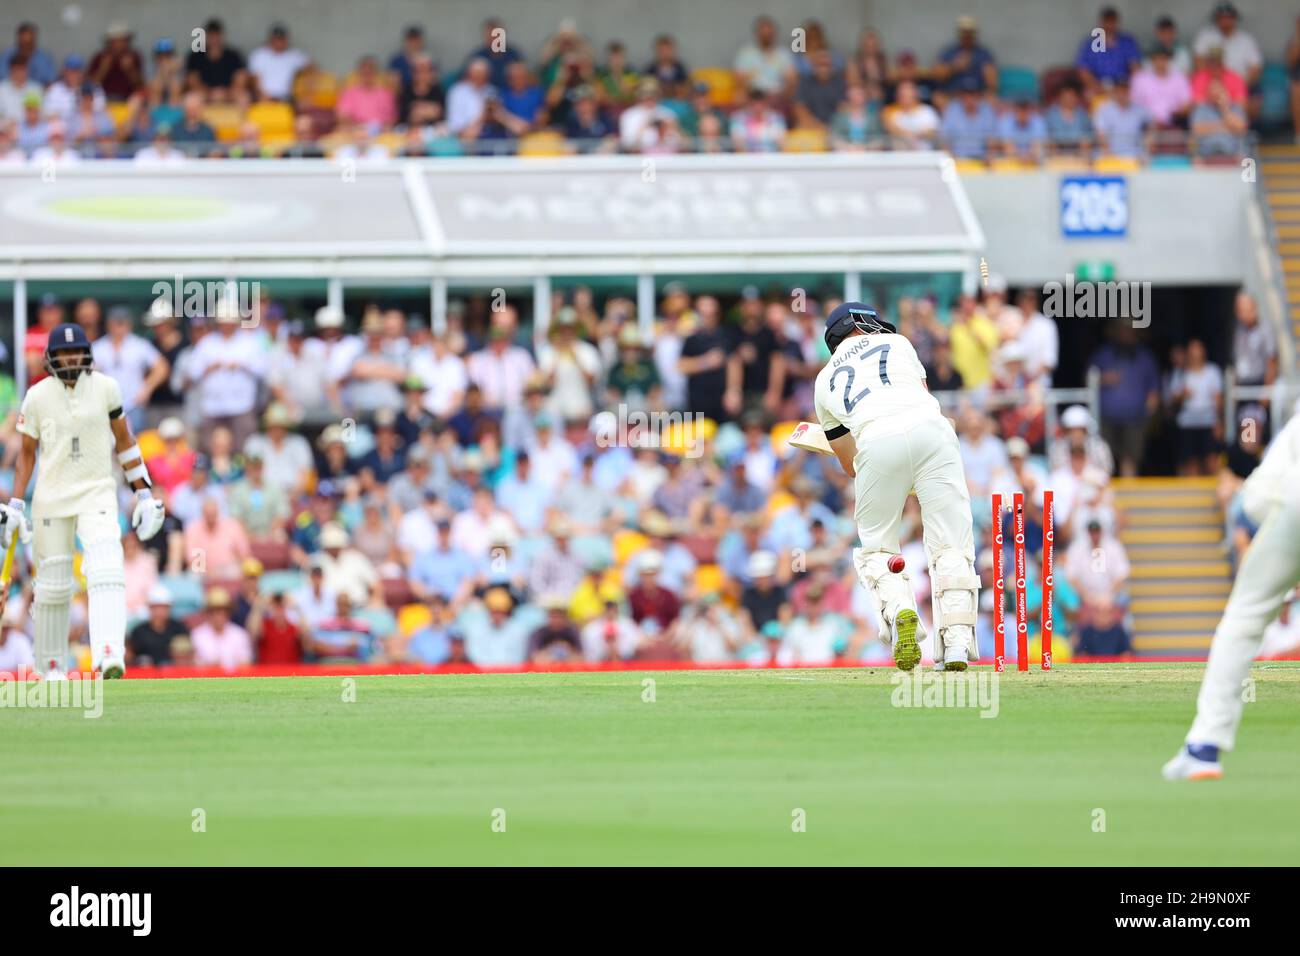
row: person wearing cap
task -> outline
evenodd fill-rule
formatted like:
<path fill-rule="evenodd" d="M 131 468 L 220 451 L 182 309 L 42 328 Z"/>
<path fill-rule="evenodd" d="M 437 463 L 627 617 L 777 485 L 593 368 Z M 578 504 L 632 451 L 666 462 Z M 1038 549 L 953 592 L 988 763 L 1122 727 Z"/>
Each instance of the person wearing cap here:
<path fill-rule="evenodd" d="M 227 493 L 227 510 L 232 518 L 241 523 L 252 540 L 280 540 L 283 536 L 283 529 L 291 514 L 288 496 L 283 488 L 266 480 L 264 463 L 260 452 L 245 453 L 245 473 L 241 480 L 231 485 Z"/>
<path fill-rule="evenodd" d="M 956 38 L 954 42 L 942 50 L 932 71 L 933 78 L 948 92 L 957 92 L 972 80 L 978 93 L 998 89 L 998 73 L 996 60 L 992 52 L 978 41 L 978 25 L 974 17 L 962 14 L 956 18 Z"/>
<path fill-rule="evenodd" d="M 649 549 L 638 554 L 639 574 L 634 584 L 628 588 L 627 597 L 631 616 L 638 626 L 646 630 L 648 621 L 653 622 L 649 627 L 660 632 L 667 630 L 677 619 L 681 611 L 681 602 L 678 594 L 664 585 L 660 578 L 663 562 L 662 553 L 654 549 Z"/>
<path fill-rule="evenodd" d="M 1141 60 L 1140 48 L 1135 38 L 1130 34 L 1121 30 L 1120 14 L 1114 6 L 1104 6 L 1098 14 L 1098 26 L 1080 41 L 1075 61 L 1079 81 L 1090 96 L 1098 92 L 1102 86 L 1111 84 L 1121 77 L 1128 78 Z M 1105 36 L 1097 36 L 1098 29 Z"/>
<path fill-rule="evenodd" d="M 203 621 L 193 629 L 191 636 L 197 666 L 217 667 L 229 671 L 252 664 L 254 659 L 252 639 L 246 630 L 232 620 L 233 600 L 228 591 L 220 587 L 213 587 L 207 594 Z"/>
<path fill-rule="evenodd" d="M 749 556 L 746 569 L 749 582 L 743 589 L 740 602 L 741 618 L 748 634 L 758 634 L 768 622 L 779 620 L 788 601 L 788 585 L 778 582 L 777 576 L 780 560 L 775 552 L 767 550 L 758 550 Z"/>
<path fill-rule="evenodd" d="M 356 468 L 365 488 L 373 487 L 376 483 L 385 484 L 406 467 L 406 452 L 396 428 L 397 414 L 390 408 L 384 407 L 375 412 L 373 420 L 374 447 L 356 462 Z"/>
<path fill-rule="evenodd" d="M 114 22 L 109 25 L 106 31 L 103 45 L 90 61 L 88 73 L 91 82 L 103 89 L 108 100 L 115 102 L 125 101 L 142 89 L 144 82 L 144 68 L 142 55 L 132 46 L 133 33 L 127 25 L 121 22 Z"/>
<path fill-rule="evenodd" d="M 1130 86 L 1132 101 L 1144 109 L 1157 129 L 1171 130 L 1185 120 L 1191 104 L 1191 88 L 1187 73 L 1174 68 L 1171 48 L 1164 45 L 1153 46 L 1143 67 L 1134 74 Z"/>
<path fill-rule="evenodd" d="M 305 492 L 312 475 L 314 462 L 310 445 L 306 437 L 290 430 L 295 423 L 293 415 L 285 405 L 279 402 L 271 402 L 262 416 L 263 432 L 249 437 L 244 447 L 244 456 L 257 456 L 264 464 L 266 482 L 291 498 Z"/>
<path fill-rule="evenodd" d="M 109 308 L 105 334 L 92 343 L 93 358 L 98 368 L 117 382 L 122 392 L 126 414 L 134 430 L 144 426 L 144 411 L 155 391 L 169 379 L 170 367 L 166 359 L 151 342 L 132 331 L 134 315 L 129 308 L 120 305 Z"/>
<path fill-rule="evenodd" d="M 15 28 L 15 43 L 0 54 L 0 74 L 7 74 L 9 65 L 15 58 L 22 57 L 26 59 L 30 79 L 41 87 L 55 82 L 58 74 L 54 58 L 39 46 L 39 30 L 37 25 L 29 21 L 22 21 Z"/>
<path fill-rule="evenodd" d="M 1121 76 L 1112 84 L 1111 95 L 1095 109 L 1093 120 L 1094 128 L 1097 135 L 1099 148 L 1114 156 L 1139 157 L 1150 147 L 1150 138 L 1147 134 L 1151 119 L 1144 108 L 1132 100 L 1130 79 Z"/>
<path fill-rule="evenodd" d="M 538 345 L 537 368 L 549 393 L 547 409 L 557 421 L 586 420 L 594 413 L 593 389 L 603 367 L 599 351 L 592 343 L 580 337 L 576 310 L 569 306 L 563 306 L 557 312 L 549 332 L 549 342 Z"/>
<path fill-rule="evenodd" d="M 231 430 L 235 448 L 241 448 L 257 427 L 256 406 L 259 387 L 265 373 L 266 357 L 255 335 L 243 327 L 241 317 L 235 306 L 224 301 L 218 303 L 215 316 L 216 333 L 203 337 L 196 346 L 186 369 L 187 384 L 197 386 L 204 433 L 210 435 L 214 428 L 223 424 Z"/>
<path fill-rule="evenodd" d="M 561 595 L 543 595 L 539 602 L 546 613 L 545 622 L 529 635 L 525 651 L 526 659 L 532 663 L 543 665 L 555 662 L 581 662 L 583 658 L 582 641 L 577 629 L 568 615 L 566 598 Z"/>
<path fill-rule="evenodd" d="M 248 75 L 245 58 L 239 51 L 227 45 L 224 26 L 221 20 L 213 17 L 204 24 L 204 48 L 191 51 L 186 60 L 187 85 L 191 88 L 203 90 L 209 102 L 246 104 L 248 99 Z"/>
<path fill-rule="evenodd" d="M 46 126 L 47 132 L 47 143 L 33 151 L 31 155 L 31 166 L 43 169 L 55 169 L 79 165 L 83 159 L 82 155 L 69 145 L 67 125 L 63 120 L 58 118 L 49 120 Z"/>
<path fill-rule="evenodd" d="M 1164 13 L 1156 19 L 1154 25 L 1154 43 L 1143 66 L 1149 69 L 1153 66 L 1153 58 L 1156 50 L 1164 50 L 1168 56 L 1170 69 L 1186 78 L 1190 76 L 1196 66 L 1190 49 L 1180 36 L 1177 24 L 1173 17 Z"/>
<path fill-rule="evenodd" d="M 189 638 L 189 631 L 183 623 L 172 616 L 173 598 L 167 587 L 161 584 L 155 584 L 149 589 L 147 597 L 147 616 L 132 628 L 127 638 L 126 649 L 126 663 L 131 666 L 159 666 L 171 663 L 171 647 L 174 640 L 179 637 Z"/>
<path fill-rule="evenodd" d="M 77 111 L 82 86 L 87 84 L 85 59 L 77 54 L 70 54 L 65 59 L 59 77 L 44 92 L 43 108 L 47 117 L 70 123 Z M 102 91 L 90 83 L 93 106 L 97 109 L 103 109 L 106 102 Z"/>
<path fill-rule="evenodd" d="M 493 313 L 487 346 L 474 352 L 467 359 L 467 370 L 470 381 L 481 389 L 484 407 L 497 412 L 516 406 L 522 401 L 526 383 L 533 378 L 536 368 L 533 358 L 525 348 L 514 344 L 512 340 L 517 323 L 517 310 L 508 304 L 502 311 Z"/>
<path fill-rule="evenodd" d="M 464 637 L 465 653 L 473 664 L 481 666 L 505 666 L 523 664 L 527 658 L 527 646 L 534 618 L 517 603 L 505 587 L 494 587 L 482 594 L 482 606 L 470 609 L 459 619 Z"/>
<path fill-rule="evenodd" d="M 551 542 L 532 558 L 528 579 L 528 591 L 534 595 L 556 595 L 567 602 L 582 581 L 583 575 L 582 559 L 571 548 L 572 530 L 566 517 L 558 514 L 550 523 L 547 529 Z"/>
<path fill-rule="evenodd" d="M 942 115 L 941 136 L 948 150 L 957 158 L 987 159 L 996 134 L 997 117 L 992 107 L 983 97 L 979 81 L 971 77 L 965 77 L 955 82 L 953 90 L 956 96 L 947 103 Z"/>
<path fill-rule="evenodd" d="M 248 71 L 261 98 L 289 102 L 292 98 L 293 82 L 298 73 L 311 66 L 311 59 L 306 53 L 290 44 L 288 27 L 281 23 L 275 23 L 270 27 L 266 42 L 251 53 L 248 60 Z"/>
<path fill-rule="evenodd" d="M 426 346 L 419 346 L 412 351 L 408 365 L 409 374 L 418 378 L 426 387 L 421 400 L 426 410 L 439 418 L 447 419 L 460 408 L 468 385 L 468 376 L 464 360 L 452 351 L 448 334 L 444 332 L 434 335 Z"/>
<path fill-rule="evenodd" d="M 1124 546 L 1113 534 L 1106 531 L 1101 520 L 1091 516 L 1085 524 L 1086 534 L 1077 535 L 1066 551 L 1062 566 L 1066 576 L 1085 604 L 1121 602 L 1129 579 L 1130 563 Z"/>
<path fill-rule="evenodd" d="M 1257 98 L 1264 62 L 1263 55 L 1254 37 L 1240 27 L 1240 14 L 1232 2 L 1222 2 L 1215 5 L 1211 14 L 1211 22 L 1198 31 L 1191 47 L 1199 61 L 1208 58 L 1212 50 L 1219 51 L 1224 68 L 1241 77 L 1253 98 Z"/>
<path fill-rule="evenodd" d="M 51 124 L 42 114 L 42 96 L 38 93 L 29 93 L 23 98 L 22 113 L 17 126 L 17 145 L 30 155 L 49 143 Z"/>
<path fill-rule="evenodd" d="M 332 380 L 328 350 L 322 339 L 308 339 L 306 323 L 295 318 L 287 323 L 283 339 L 272 343 L 267 360 L 267 385 L 272 399 L 305 426 L 316 429 L 343 416 L 338 390 Z"/>
<path fill-rule="evenodd" d="M 351 545 L 350 535 L 340 523 L 330 521 L 321 528 L 318 540 L 326 585 L 337 594 L 348 596 L 354 606 L 361 607 L 367 604 L 373 591 L 379 584 L 379 576 L 373 564 L 359 551 Z"/>
<path fill-rule="evenodd" d="M 421 600 L 429 600 L 434 596 L 458 608 L 469 595 L 474 575 L 475 559 L 455 546 L 452 541 L 450 520 L 441 512 L 433 520 L 433 535 L 423 541 L 407 562 L 407 575 L 416 596 Z"/>
<path fill-rule="evenodd" d="M 588 661 L 602 663 L 634 659 L 642 639 L 640 630 L 630 616 L 624 613 L 619 598 L 611 596 L 598 602 L 599 612 L 582 623 L 580 632 L 584 659 Z"/>
<path fill-rule="evenodd" d="M 163 449 L 148 459 L 147 464 L 157 486 L 171 494 L 178 488 L 188 482 L 196 464 L 196 454 L 186 443 L 185 427 L 179 418 L 167 417 L 158 424 L 157 435 L 162 441 Z"/>
<path fill-rule="evenodd" d="M 0 82 L 0 123 L 11 121 L 17 122 L 23 119 L 26 105 L 31 98 L 35 96 L 39 108 L 43 92 L 41 85 L 35 82 L 30 76 L 28 60 L 20 55 L 10 58 L 4 77 Z"/>
<path fill-rule="evenodd" d="M 541 479 L 528 452 L 520 450 L 515 456 L 513 471 L 501 478 L 496 487 L 496 496 L 513 519 L 517 527 L 527 535 L 541 529 L 556 486 Z"/>
<path fill-rule="evenodd" d="M 302 625 L 305 630 L 309 632 L 325 619 L 334 613 L 336 605 L 336 593 L 325 581 L 324 571 L 326 563 L 323 554 L 317 553 L 304 559 L 302 563 L 305 570 L 305 576 L 303 582 L 287 595 L 289 608 Z"/>

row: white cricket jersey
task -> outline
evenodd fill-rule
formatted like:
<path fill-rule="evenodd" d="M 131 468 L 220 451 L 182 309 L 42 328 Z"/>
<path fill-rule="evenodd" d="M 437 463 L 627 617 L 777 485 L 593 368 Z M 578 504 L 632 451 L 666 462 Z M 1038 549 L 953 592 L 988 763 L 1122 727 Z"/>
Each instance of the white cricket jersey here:
<path fill-rule="evenodd" d="M 815 410 L 822 428 L 833 435 L 838 426 L 845 426 L 854 438 L 860 452 L 864 447 L 862 432 L 873 422 L 901 414 L 941 416 L 940 406 L 925 384 L 925 370 L 909 340 L 898 333 L 850 336 L 841 343 L 830 360 L 817 376 L 814 391 Z"/>
<path fill-rule="evenodd" d="M 1300 414 L 1293 416 L 1269 444 L 1261 461 L 1244 482 L 1242 504 L 1253 523 L 1261 524 L 1272 509 L 1296 494 L 1296 486 L 1300 479 Z"/>
<path fill-rule="evenodd" d="M 17 424 L 18 431 L 39 441 L 39 468 L 33 500 L 33 517 L 68 517 L 101 511 L 117 514 L 115 472 L 115 441 L 110 424 L 110 413 L 122 413 L 121 389 L 113 378 L 95 370 L 81 374 L 71 389 L 53 375 L 33 384 L 24 397 Z"/>

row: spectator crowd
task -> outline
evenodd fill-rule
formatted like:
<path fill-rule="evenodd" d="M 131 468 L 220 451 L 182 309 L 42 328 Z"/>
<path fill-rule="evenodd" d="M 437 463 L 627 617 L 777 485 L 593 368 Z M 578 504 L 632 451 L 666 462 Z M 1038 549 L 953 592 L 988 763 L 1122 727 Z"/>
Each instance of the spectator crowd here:
<path fill-rule="evenodd" d="M 814 19 L 790 26 L 759 15 L 728 65 L 685 64 L 672 34 L 629 45 L 615 39 L 598 48 L 568 19 L 534 53 L 518 43 L 499 18 L 485 19 L 480 37 L 453 63 L 440 62 L 422 25 L 408 26 L 388 55 L 363 54 L 341 74 L 295 45 L 289 24 L 273 23 L 258 46 L 247 53 L 228 42 L 226 26 L 215 17 L 195 31 L 202 41 L 184 48 L 169 36 L 142 42 L 127 23 L 110 24 L 99 47 L 55 55 L 41 45 L 38 23 L 18 23 L 12 45 L 0 55 L 0 163 L 57 166 L 97 157 L 126 157 L 158 166 L 200 157 L 330 156 L 379 160 L 394 155 L 745 152 L 944 148 L 968 162 L 1120 159 L 1190 154 L 1202 160 L 1236 162 L 1252 123 L 1286 121 L 1264 113 L 1265 62 L 1232 3 L 1219 3 L 1204 23 L 1185 32 L 1170 16 L 1161 16 L 1141 40 L 1127 30 L 1117 7 L 1102 8 L 1095 25 L 1082 23 L 1074 61 L 1041 72 L 1007 64 L 983 42 L 974 17 L 957 16 L 952 37 L 928 55 L 909 49 L 887 50 L 884 38 L 869 26 L 853 42 Z M 1300 77 L 1300 22 L 1286 52 L 1290 77 Z"/>

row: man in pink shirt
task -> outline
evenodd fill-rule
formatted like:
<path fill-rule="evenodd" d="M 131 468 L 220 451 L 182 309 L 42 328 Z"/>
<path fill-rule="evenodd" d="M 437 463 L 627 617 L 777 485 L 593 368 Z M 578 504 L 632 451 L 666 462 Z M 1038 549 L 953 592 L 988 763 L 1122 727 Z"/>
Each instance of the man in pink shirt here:
<path fill-rule="evenodd" d="M 374 58 L 367 56 L 360 60 L 354 81 L 344 88 L 339 97 L 336 108 L 340 124 L 365 126 L 373 130 L 388 129 L 394 124 L 397 115 L 395 94 L 391 88 L 380 75 Z"/>
<path fill-rule="evenodd" d="M 1191 86 L 1185 75 L 1172 68 L 1171 51 L 1166 46 L 1156 46 L 1150 53 L 1149 67 L 1141 69 L 1133 76 L 1130 87 L 1131 98 L 1151 116 L 1154 123 L 1161 127 L 1169 127 L 1186 114 L 1191 104 Z"/>
<path fill-rule="evenodd" d="M 184 528 L 184 561 L 191 570 L 214 577 L 238 578 L 244 558 L 251 557 L 251 549 L 245 529 L 234 519 L 222 515 L 217 498 L 209 497 L 203 502 L 201 516 L 187 523 Z"/>
<path fill-rule="evenodd" d="M 253 663 L 253 650 L 251 638 L 246 630 L 231 620 L 232 598 L 223 588 L 215 588 L 209 592 L 206 609 L 205 621 L 193 629 L 191 635 L 194 651 L 194 661 L 197 666 L 215 666 L 229 671 Z"/>

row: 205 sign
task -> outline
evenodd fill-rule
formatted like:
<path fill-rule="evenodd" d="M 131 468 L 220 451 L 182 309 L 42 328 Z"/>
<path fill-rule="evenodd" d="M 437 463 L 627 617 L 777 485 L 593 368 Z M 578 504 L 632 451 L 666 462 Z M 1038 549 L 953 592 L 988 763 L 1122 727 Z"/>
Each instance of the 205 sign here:
<path fill-rule="evenodd" d="M 1127 181 L 1122 177 L 1102 177 L 1081 176 L 1062 178 L 1060 198 L 1062 232 L 1065 237 L 1075 238 L 1090 237 L 1122 237 L 1126 235 L 1129 219 Z"/>

